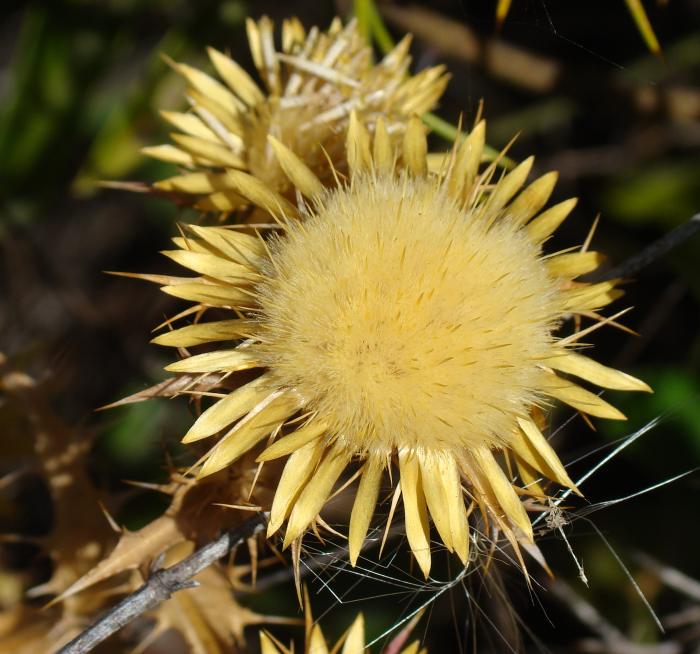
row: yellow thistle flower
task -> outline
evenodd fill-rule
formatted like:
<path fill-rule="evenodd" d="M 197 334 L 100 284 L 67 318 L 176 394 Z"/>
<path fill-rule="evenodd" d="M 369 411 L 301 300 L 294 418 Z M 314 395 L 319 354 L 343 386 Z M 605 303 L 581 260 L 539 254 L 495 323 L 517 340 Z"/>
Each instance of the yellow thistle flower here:
<path fill-rule="evenodd" d="M 479 174 L 486 127 L 482 121 L 451 153 L 440 173 L 429 171 L 425 131 L 417 117 L 409 122 L 401 147 L 392 147 L 384 120 L 377 120 L 374 137 L 353 113 L 347 135 L 349 178 L 328 189 L 292 151 L 270 136 L 269 143 L 299 198 L 295 206 L 255 177 L 238 173 L 237 191 L 270 214 L 280 228 L 267 240 L 228 228 L 191 226 L 192 237 L 175 239 L 178 249 L 165 254 L 201 276 L 172 279 L 163 291 L 195 303 L 191 313 L 217 307 L 234 311 L 235 318 L 186 326 L 157 337 L 154 342 L 177 347 L 240 339 L 235 347 L 190 356 L 166 368 L 179 373 L 229 373 L 256 368 L 260 374 L 214 404 L 199 417 L 183 440 L 187 443 L 222 433 L 203 460 L 200 475 L 215 473 L 267 438 L 259 462 L 288 457 L 275 494 L 268 533 L 273 535 L 287 520 L 285 547 L 314 525 L 341 474 L 352 461 L 362 462 L 359 486 L 349 523 L 350 562 L 356 562 L 380 492 L 385 469 L 398 465 L 408 542 L 426 577 L 431 564 L 429 514 L 446 548 L 468 562 L 469 530 L 463 490 L 485 518 L 516 545 L 532 541 L 532 525 L 516 490 L 495 456 L 515 462 L 530 493 L 543 497 L 535 479 L 543 476 L 572 489 L 572 482 L 533 416 L 557 399 L 590 416 L 624 420 L 619 411 L 569 378 L 574 376 L 603 388 L 649 391 L 645 383 L 586 358 L 575 349 L 580 338 L 605 322 L 595 312 L 621 295 L 614 282 L 588 283 L 573 280 L 599 266 L 600 254 L 583 250 L 543 255 L 542 244 L 574 208 L 572 199 L 542 211 L 556 182 L 556 173 L 548 173 L 521 190 L 533 163 L 531 157 L 499 179 L 495 163 Z M 562 320 L 571 315 L 597 318 L 596 324 L 567 337 L 554 336 Z"/>
<path fill-rule="evenodd" d="M 163 112 L 162 116 L 179 131 L 171 136 L 176 144 L 145 148 L 144 152 L 150 156 L 189 168 L 192 172 L 162 181 L 154 185 L 161 191 L 194 194 L 198 208 L 207 211 L 228 212 L 247 202 L 237 190 L 236 171 L 250 172 L 268 187 L 289 195 L 293 191 L 267 138 L 270 134 L 297 154 L 323 182 L 332 182 L 328 160 L 340 171 L 346 168 L 343 138 L 352 109 L 371 127 L 379 115 L 386 120 L 389 133 L 399 135 L 411 115 L 424 113 L 433 108 L 445 89 L 448 79 L 443 66 L 430 68 L 408 77 L 410 36 L 405 37 L 379 64 L 373 64 L 371 48 L 359 32 L 355 20 L 343 27 L 339 19 L 335 19 L 326 33 L 314 27 L 307 34 L 297 19 L 284 21 L 282 28 L 282 49 L 279 53 L 274 45 L 272 21 L 265 17 L 257 22 L 249 19 L 247 25 L 250 48 L 265 91 L 234 61 L 219 51 L 209 47 L 208 54 L 222 82 L 187 64 L 171 63 L 188 83 L 187 97 L 191 105 L 189 113 Z"/>
<path fill-rule="evenodd" d="M 363 616 L 360 612 L 351 626 L 336 645 L 329 649 L 327 642 L 319 625 L 312 625 L 307 619 L 307 630 L 304 654 L 329 654 L 329 652 L 339 652 L 343 654 L 365 654 L 365 628 Z M 295 650 L 286 647 L 267 633 L 261 630 L 260 635 L 261 654 L 290 654 Z M 397 654 L 427 654 L 427 649 L 421 648 L 418 641 L 413 641 L 411 644 L 397 652 Z"/>

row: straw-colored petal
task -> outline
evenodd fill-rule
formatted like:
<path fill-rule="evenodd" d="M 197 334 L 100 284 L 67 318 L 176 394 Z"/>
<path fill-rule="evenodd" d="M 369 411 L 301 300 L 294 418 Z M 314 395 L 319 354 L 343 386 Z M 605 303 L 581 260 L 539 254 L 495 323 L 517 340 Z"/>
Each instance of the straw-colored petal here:
<path fill-rule="evenodd" d="M 523 488 L 534 495 L 545 497 L 546 495 L 540 484 L 542 474 L 535 468 L 528 463 L 519 456 L 515 456 L 516 463 L 520 477 L 523 483 Z"/>
<path fill-rule="evenodd" d="M 240 136 L 244 135 L 246 131 L 244 122 L 237 111 L 233 111 L 229 108 L 222 105 L 212 98 L 193 89 L 189 89 L 187 93 L 188 100 L 193 104 L 193 109 L 199 116 L 204 116 L 209 120 L 212 118 L 225 128 L 231 134 Z"/>
<path fill-rule="evenodd" d="M 394 154 L 384 118 L 380 116 L 376 122 L 373 146 L 373 153 L 372 153 L 375 169 L 379 173 L 387 174 L 392 171 L 394 163 Z"/>
<path fill-rule="evenodd" d="M 215 227 L 203 227 L 189 224 L 188 228 L 195 234 L 217 251 L 223 254 L 231 260 L 243 264 L 251 265 L 260 257 L 265 256 L 265 246 L 260 238 L 243 233 L 237 230 Z"/>
<path fill-rule="evenodd" d="M 504 207 L 522 187 L 530 172 L 535 158 L 531 156 L 520 163 L 517 167 L 502 178 L 489 198 L 488 203 L 488 207 L 489 211 L 497 211 Z"/>
<path fill-rule="evenodd" d="M 453 457 L 445 456 L 439 459 L 440 474 L 444 488 L 446 503 L 446 508 L 449 514 L 450 527 L 452 544 L 455 552 L 466 566 L 469 554 L 469 527 L 459 469 Z"/>
<path fill-rule="evenodd" d="M 172 296 L 209 306 L 216 307 L 234 307 L 240 305 L 241 303 L 246 304 L 249 300 L 249 294 L 239 288 L 228 285 L 218 285 L 201 282 L 193 282 L 161 287 L 161 291 Z"/>
<path fill-rule="evenodd" d="M 246 337 L 255 332 L 256 324 L 252 321 L 245 319 L 233 319 L 227 320 L 198 323 L 162 333 L 155 337 L 151 342 L 158 345 L 174 347 L 190 347 L 211 342 L 234 340 L 242 337 Z"/>
<path fill-rule="evenodd" d="M 413 40 L 413 35 L 409 33 L 404 35 L 398 43 L 383 58 L 380 64 L 383 69 L 394 71 L 399 70 L 399 67 L 406 62 L 407 55 L 409 54 L 410 46 Z"/>
<path fill-rule="evenodd" d="M 366 128 L 358 119 L 356 112 L 352 111 L 351 115 L 346 140 L 348 166 L 352 175 L 356 175 L 363 170 L 369 170 L 372 161 L 370 147 L 370 139 L 369 134 Z"/>
<path fill-rule="evenodd" d="M 263 16 L 258 22 L 257 27 L 257 42 L 254 46 L 254 32 L 249 30 L 249 35 L 251 50 L 255 47 L 256 53 L 254 56 L 259 73 L 263 77 L 270 92 L 275 95 L 280 94 L 280 75 L 279 62 L 275 51 L 273 39 L 273 22 L 267 16 Z"/>
<path fill-rule="evenodd" d="M 441 453 L 422 452 L 418 458 L 423 489 L 429 512 L 439 534 L 448 551 L 453 552 L 452 535 L 446 488 L 443 481 L 438 461 L 441 457 Z"/>
<path fill-rule="evenodd" d="M 456 463 L 451 455 L 435 452 L 422 454 L 419 459 L 421 468 L 421 478 L 428 507 L 430 514 L 445 545 L 449 551 L 455 551 L 465 564 L 468 557 L 468 524 L 459 474 Z"/>
<path fill-rule="evenodd" d="M 268 538 L 279 529 L 289 513 L 292 504 L 316 468 L 326 447 L 324 443 L 318 439 L 308 443 L 292 453 L 285 465 L 274 495 L 267 532 Z"/>
<path fill-rule="evenodd" d="M 206 126 L 215 134 L 215 138 L 234 153 L 246 159 L 246 152 L 247 146 L 244 138 L 245 134 L 239 117 L 234 117 L 224 112 L 220 112 L 222 116 L 227 116 L 225 120 L 220 120 L 214 113 L 202 106 L 195 106 L 193 110 Z"/>
<path fill-rule="evenodd" d="M 209 47 L 207 51 L 212 62 L 219 75 L 226 83 L 231 90 L 244 102 L 249 106 L 255 106 L 265 100 L 265 96 L 257 85 L 244 69 L 232 59 L 217 50 L 213 48 Z"/>
<path fill-rule="evenodd" d="M 141 153 L 154 159 L 182 166 L 193 167 L 197 164 L 194 159 L 188 152 L 169 144 L 145 147 L 140 150 Z"/>
<path fill-rule="evenodd" d="M 547 394 L 584 413 L 597 417 L 616 420 L 625 420 L 626 418 L 620 411 L 595 394 L 588 391 L 573 383 L 554 374 L 547 376 L 543 389 Z"/>
<path fill-rule="evenodd" d="M 588 284 L 577 287 L 567 291 L 564 296 L 563 309 L 565 311 L 581 312 L 595 310 L 607 305 L 622 295 L 624 292 L 616 288 L 616 281 L 612 280 L 593 284 Z"/>
<path fill-rule="evenodd" d="M 176 70 L 186 78 L 189 84 L 203 95 L 209 97 L 232 112 L 239 112 L 245 110 L 245 105 L 235 95 L 219 82 L 205 73 L 189 65 L 180 63 L 175 65 Z"/>
<path fill-rule="evenodd" d="M 598 268 L 604 259 L 603 254 L 593 251 L 587 251 L 583 252 L 578 252 L 562 254 L 558 255 L 547 260 L 547 267 L 551 275 L 572 279 L 584 274 L 594 271 Z"/>
<path fill-rule="evenodd" d="M 305 650 L 305 654 L 329 654 L 328 646 L 322 631 L 319 625 L 315 624 L 311 630 L 308 644 Z"/>
<path fill-rule="evenodd" d="M 424 127 L 419 118 L 413 117 L 409 122 L 404 135 L 403 150 L 404 165 L 415 177 L 421 177 L 425 175 L 427 171 L 427 141 Z"/>
<path fill-rule="evenodd" d="M 369 457 L 362 472 L 350 519 L 348 540 L 349 550 L 349 557 L 351 565 L 355 566 L 362 548 L 377 502 L 384 470 L 384 462 L 378 457 Z"/>
<path fill-rule="evenodd" d="M 185 250 L 207 254 L 208 253 L 212 253 L 212 249 L 207 246 L 207 244 L 197 239 L 189 237 L 176 236 L 172 238 L 173 243 L 179 248 Z M 191 281 L 191 277 L 187 279 Z"/>
<path fill-rule="evenodd" d="M 342 654 L 365 654 L 365 639 L 364 641 L 365 629 L 364 618 L 362 613 L 358 614 L 358 615 L 348 631 L 342 649 Z"/>
<path fill-rule="evenodd" d="M 409 545 L 426 579 L 429 575 L 431 564 L 430 537 L 430 530 L 427 510 L 418 461 L 415 453 L 405 450 L 400 450 L 399 455 L 400 479 L 404 508 L 406 533 Z"/>
<path fill-rule="evenodd" d="M 261 654 L 281 654 L 280 650 L 279 650 L 274 642 L 263 630 L 259 631 L 260 646 Z"/>
<path fill-rule="evenodd" d="M 260 36 L 260 31 L 258 28 L 258 24 L 250 17 L 246 19 L 246 29 L 251 55 L 255 66 L 258 70 L 262 70 L 264 67 L 261 41 Z"/>
<path fill-rule="evenodd" d="M 345 86 L 353 88 L 359 87 L 360 83 L 356 80 L 348 76 L 329 66 L 324 66 L 323 64 L 306 59 L 302 57 L 285 54 L 278 54 L 279 60 L 300 71 L 306 72 L 318 78 L 337 86 Z"/>
<path fill-rule="evenodd" d="M 311 421 L 281 439 L 276 441 L 269 446 L 255 459 L 259 462 L 263 462 L 273 460 L 291 454 L 308 443 L 317 439 L 327 431 L 327 423 L 322 420 L 316 419 L 312 419 Z"/>
<path fill-rule="evenodd" d="M 546 210 L 531 221 L 526 227 L 529 238 L 534 242 L 541 243 L 556 230 L 571 212 L 576 205 L 578 200 L 575 198 L 570 198 Z"/>
<path fill-rule="evenodd" d="M 226 176 L 221 173 L 194 172 L 176 176 L 159 181 L 154 184 L 154 188 L 162 191 L 192 194 L 209 194 L 226 189 Z"/>
<path fill-rule="evenodd" d="M 165 120 L 178 129 L 186 134 L 206 140 L 213 141 L 217 140 L 216 134 L 196 115 L 191 113 L 186 113 L 166 111 L 161 111 L 160 114 Z"/>
<path fill-rule="evenodd" d="M 297 189 L 305 196 L 309 198 L 313 198 L 321 193 L 323 189 L 323 185 L 318 178 L 306 165 L 299 157 L 283 144 L 272 136 L 268 134 L 268 140 L 274 151 L 278 161 L 287 176 Z"/>
<path fill-rule="evenodd" d="M 652 392 L 651 388 L 644 382 L 630 375 L 618 370 L 608 367 L 580 354 L 569 351 L 564 351 L 546 361 L 548 365 L 556 370 L 579 377 L 601 387 L 615 390 Z"/>
<path fill-rule="evenodd" d="M 245 349 L 238 348 L 221 350 L 195 355 L 167 365 L 164 369 L 171 372 L 194 373 L 232 372 L 257 367 L 259 363 L 254 355 Z"/>
<path fill-rule="evenodd" d="M 218 432 L 243 416 L 270 395 L 270 380 L 267 375 L 263 375 L 250 382 L 236 389 L 204 411 L 194 423 L 182 440 L 183 443 L 190 443 L 210 436 Z"/>
<path fill-rule="evenodd" d="M 469 134 L 458 148 L 454 165 L 448 174 L 446 180 L 449 193 L 456 198 L 461 198 L 471 191 L 483 153 L 485 142 L 485 131 L 486 125 L 485 121 L 480 121 Z"/>
<path fill-rule="evenodd" d="M 273 394 L 271 400 L 255 413 L 251 412 L 234 426 L 217 444 L 208 454 L 204 464 L 198 476 L 205 477 L 222 469 L 237 459 L 278 428 L 299 408 L 299 399 L 291 394 Z"/>
<path fill-rule="evenodd" d="M 290 52 L 301 45 L 306 37 L 306 33 L 302 23 L 297 17 L 291 17 L 293 18 L 283 20 L 282 29 L 282 50 L 285 52 Z"/>
<path fill-rule="evenodd" d="M 297 217 L 297 210 L 287 200 L 261 180 L 251 175 L 238 170 L 230 170 L 227 172 L 228 180 L 234 190 L 250 200 L 254 204 L 264 209 L 277 218 L 290 217 Z"/>
<path fill-rule="evenodd" d="M 533 537 L 532 525 L 520 499 L 514 490 L 511 483 L 489 449 L 484 447 L 480 447 L 472 449 L 471 454 L 482 474 L 482 482 L 490 488 L 509 522 L 520 528 L 530 541 Z"/>
<path fill-rule="evenodd" d="M 316 473 L 306 485 L 294 504 L 289 518 L 284 540 L 285 548 L 303 533 L 319 513 L 330 494 L 335 483 L 340 475 L 349 463 L 351 456 L 342 446 L 335 446 L 327 452 Z"/>
<path fill-rule="evenodd" d="M 234 153 L 227 147 L 218 143 L 185 134 L 174 133 L 170 136 L 176 143 L 189 152 L 196 158 L 205 158 L 207 161 L 212 162 L 216 165 L 234 168 L 245 168 L 246 164 L 244 159 L 241 156 Z"/>
<path fill-rule="evenodd" d="M 232 262 L 212 254 L 181 250 L 161 251 L 164 255 L 181 265 L 200 274 L 233 284 L 245 284 L 259 279 L 259 274 L 253 271 L 247 266 Z"/>
<path fill-rule="evenodd" d="M 558 173 L 554 172 L 549 172 L 537 179 L 521 192 L 517 196 L 508 207 L 507 212 L 518 225 L 523 225 L 526 223 L 542 209 L 550 197 L 558 178 Z"/>
<path fill-rule="evenodd" d="M 163 275 L 139 273 L 132 273 L 114 272 L 110 271 L 109 273 L 118 276 L 135 279 L 138 279 L 161 285 L 168 285 L 172 286 L 188 284 L 192 281 L 192 277 L 184 277 L 169 275 Z"/>
<path fill-rule="evenodd" d="M 515 451 L 527 464 L 543 473 L 548 477 L 563 486 L 574 489 L 575 486 L 554 450 L 533 421 L 517 418 L 520 429 L 513 435 L 516 440 L 512 446 Z"/>
<path fill-rule="evenodd" d="M 199 199 L 195 204 L 195 208 L 204 212 L 218 212 L 226 214 L 237 210 L 249 204 L 249 200 L 240 194 L 233 191 L 217 191 Z"/>
<path fill-rule="evenodd" d="M 443 176 L 447 174 L 449 165 L 454 156 L 452 152 L 449 151 L 445 152 L 429 152 L 426 158 L 428 171 L 433 174 Z"/>
<path fill-rule="evenodd" d="M 405 115 L 422 115 L 435 105 L 444 92 L 451 76 L 445 74 L 446 66 L 440 65 L 423 71 L 406 81 L 404 90 L 405 100 L 400 104 L 400 108 Z"/>

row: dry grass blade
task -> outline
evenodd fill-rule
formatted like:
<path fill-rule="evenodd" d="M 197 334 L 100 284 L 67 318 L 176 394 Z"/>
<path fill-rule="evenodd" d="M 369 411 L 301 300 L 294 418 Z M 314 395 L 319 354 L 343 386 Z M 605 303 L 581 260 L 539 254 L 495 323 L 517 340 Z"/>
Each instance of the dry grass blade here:
<path fill-rule="evenodd" d="M 100 408 L 99 411 L 141 402 L 161 397 L 172 398 L 182 393 L 206 393 L 220 386 L 225 376 L 224 374 L 181 374 L 170 378 Z"/>

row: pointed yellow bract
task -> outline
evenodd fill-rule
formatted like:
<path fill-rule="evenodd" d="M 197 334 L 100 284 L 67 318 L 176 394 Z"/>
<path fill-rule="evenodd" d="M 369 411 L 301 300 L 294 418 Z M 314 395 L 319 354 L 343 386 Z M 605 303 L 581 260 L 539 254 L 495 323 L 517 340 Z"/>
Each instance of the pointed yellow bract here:
<path fill-rule="evenodd" d="M 230 374 L 228 385 L 241 374 L 239 385 L 203 412 L 185 437 L 186 442 L 223 433 L 200 463 L 199 475 L 215 473 L 254 447 L 261 464 L 287 457 L 272 504 L 268 532 L 271 536 L 287 524 L 283 545 L 297 544 L 307 529 L 325 526 L 319 516 L 348 466 L 358 464 L 359 483 L 349 521 L 349 559 L 357 563 L 389 468 L 398 470 L 394 501 L 403 500 L 407 540 L 423 573 L 428 577 L 431 564 L 431 519 L 445 548 L 469 564 L 470 536 L 464 489 L 491 528 L 499 529 L 513 545 L 533 552 L 531 523 L 521 495 L 545 499 L 547 480 L 577 490 L 540 427 L 541 408 L 558 400 L 582 413 L 610 420 L 625 417 L 597 394 L 576 384 L 570 376 L 606 389 L 649 391 L 643 382 L 591 360 L 574 350 L 578 337 L 557 337 L 557 330 L 569 316 L 587 317 L 620 296 L 614 280 L 592 284 L 573 279 L 596 268 L 602 257 L 586 248 L 545 255 L 541 245 L 575 207 L 573 199 L 544 210 L 557 176 L 550 172 L 526 186 L 532 157 L 499 179 L 495 165 L 479 170 L 486 129 L 482 121 L 443 160 L 438 173 L 429 168 L 424 126 L 416 117 L 407 122 L 401 140 L 390 139 L 387 120 L 377 118 L 374 132 L 358 112 L 350 111 L 343 158 L 348 172 L 323 183 L 310 163 L 275 135 L 265 139 L 295 193 L 284 196 L 251 173 L 228 170 L 226 185 L 263 211 L 276 229 L 258 237 L 237 230 L 193 226 L 174 242 L 180 249 L 166 254 L 198 275 L 191 279 L 164 277 L 165 291 L 192 301 L 197 323 L 157 337 L 156 342 L 179 347 L 225 340 L 227 328 L 237 347 L 195 354 L 167 367 L 173 372 Z M 262 44 L 255 55 L 271 81 L 276 79 L 278 59 L 271 59 L 265 24 L 250 27 Z M 501 464 L 514 463 L 526 488 L 519 488 Z M 218 320 L 206 322 L 206 311 L 216 306 Z M 225 79 L 239 79 L 238 69 L 227 67 Z M 349 635 L 345 648 L 357 648 Z"/>
<path fill-rule="evenodd" d="M 358 614 L 352 624 L 338 642 L 330 650 L 319 623 L 311 626 L 310 611 L 307 598 L 305 609 L 305 616 L 308 622 L 305 645 L 304 643 L 303 654 L 328 654 L 332 652 L 336 654 L 365 654 L 369 651 L 365 645 L 365 625 L 363 613 Z M 290 654 L 296 650 L 292 647 L 286 647 L 261 630 L 260 635 L 260 643 L 262 654 Z M 396 654 L 418 654 L 420 647 L 419 641 L 415 641 L 400 650 L 396 646 L 389 649 Z M 422 649 L 420 654 L 427 654 L 427 649 Z M 398 638 L 405 638 L 401 633 Z"/>
<path fill-rule="evenodd" d="M 270 519 L 268 525 L 268 535 L 275 534 L 289 514 L 291 506 L 298 496 L 300 491 L 315 471 L 324 451 L 323 443 L 313 441 L 299 447 L 289 458 L 286 463 L 277 488 L 270 513 Z"/>
<path fill-rule="evenodd" d="M 324 422 L 316 420 L 311 422 L 303 427 L 298 428 L 289 435 L 275 442 L 265 449 L 263 453 L 256 459 L 261 462 L 273 460 L 282 456 L 290 455 L 301 447 L 319 438 L 323 433 L 327 431 L 327 426 Z"/>
<path fill-rule="evenodd" d="M 287 546 L 304 532 L 319 513 L 328 498 L 335 483 L 350 461 L 351 456 L 340 447 L 335 447 L 328 450 L 321 465 L 295 501 L 288 522 L 284 545 Z"/>
<path fill-rule="evenodd" d="M 342 139 L 353 109 L 372 131 L 378 119 L 384 122 L 386 140 L 398 142 L 409 118 L 432 110 L 444 92 L 448 79 L 443 66 L 425 69 L 414 76 L 408 75 L 410 37 L 404 38 L 382 61 L 374 63 L 372 49 L 361 34 L 354 19 L 344 27 L 337 18 L 326 32 L 313 27 L 307 34 L 297 19 L 283 21 L 281 50 L 275 46 L 273 21 L 264 18 L 247 22 L 249 45 L 263 87 L 259 86 L 233 59 L 210 47 L 207 52 L 219 80 L 188 65 L 170 62 L 172 68 L 186 80 L 191 113 L 162 112 L 163 117 L 179 131 L 171 136 L 176 145 L 149 147 L 142 151 L 149 156 L 201 172 L 189 173 L 155 184 L 156 189 L 188 195 L 201 210 L 228 212 L 247 202 L 223 191 L 228 186 L 221 172 L 234 169 L 252 174 L 269 188 L 293 200 L 295 188 L 310 197 L 317 190 L 309 186 L 333 183 L 328 157 L 336 169 L 345 172 L 348 163 Z M 312 178 L 297 166 L 296 159 L 314 173 Z M 257 200 L 243 193 L 249 202 L 258 206 Z"/>
<path fill-rule="evenodd" d="M 251 382 L 238 388 L 203 412 L 181 441 L 185 443 L 194 441 L 211 436 L 248 413 L 271 393 L 265 386 L 270 381 L 264 374 Z"/>
<path fill-rule="evenodd" d="M 404 507 L 407 539 L 419 566 L 427 579 L 431 566 L 430 533 L 426 503 L 420 471 L 418 458 L 420 455 L 416 452 L 403 450 L 398 454 L 401 485 Z"/>
<path fill-rule="evenodd" d="M 357 563 L 363 543 L 365 539 L 378 498 L 384 469 L 383 461 L 375 457 L 368 459 L 360 479 L 358 488 L 350 519 L 348 542 L 350 560 L 353 566 Z"/>

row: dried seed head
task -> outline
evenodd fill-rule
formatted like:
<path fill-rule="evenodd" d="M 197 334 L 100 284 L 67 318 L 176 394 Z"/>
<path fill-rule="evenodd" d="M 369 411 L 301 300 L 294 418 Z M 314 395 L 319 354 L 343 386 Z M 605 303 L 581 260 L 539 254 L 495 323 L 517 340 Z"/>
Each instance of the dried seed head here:
<path fill-rule="evenodd" d="M 368 651 L 365 646 L 365 626 L 363 614 L 358 614 L 350 627 L 338 643 L 329 649 L 326 639 L 319 624 L 313 623 L 307 598 L 305 609 L 306 635 L 304 649 L 304 654 L 326 654 L 330 651 L 338 653 L 342 647 L 342 654 L 364 654 Z M 427 648 L 420 648 L 419 641 L 414 641 L 404 648 L 400 646 L 407 635 L 402 631 L 389 645 L 385 651 L 391 651 L 397 654 L 427 654 Z M 262 654 L 283 654 L 287 652 L 294 651 L 293 647 L 288 649 L 268 633 L 260 631 L 260 645 Z"/>
<path fill-rule="evenodd" d="M 208 52 L 219 80 L 185 64 L 171 64 L 188 82 L 187 97 L 191 105 L 190 113 L 163 112 L 163 116 L 179 131 L 172 136 L 176 144 L 146 148 L 145 152 L 151 156 L 189 168 L 192 172 L 159 182 L 155 185 L 158 190 L 189 195 L 202 210 L 228 212 L 248 202 L 225 171 L 235 170 L 249 172 L 269 187 L 293 198 L 293 188 L 268 140 L 271 135 L 303 159 L 323 183 L 332 183 L 333 179 L 328 163 L 328 157 L 340 171 L 346 168 L 344 137 L 350 114 L 354 109 L 370 127 L 380 115 L 385 120 L 392 139 L 400 138 L 408 118 L 415 113 L 422 114 L 433 108 L 445 89 L 448 78 L 442 66 L 426 69 L 414 76 L 408 76 L 410 36 L 406 38 L 378 63 L 374 63 L 371 48 L 359 32 L 355 20 L 343 26 L 337 18 L 326 32 L 313 27 L 307 34 L 297 19 L 283 22 L 281 51 L 274 44 L 272 21 L 265 17 L 257 21 L 248 20 L 248 36 L 253 59 L 264 87 L 264 91 L 233 59 L 211 48 Z"/>

